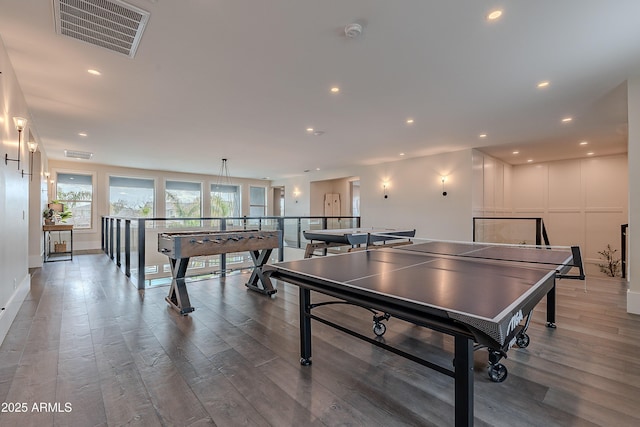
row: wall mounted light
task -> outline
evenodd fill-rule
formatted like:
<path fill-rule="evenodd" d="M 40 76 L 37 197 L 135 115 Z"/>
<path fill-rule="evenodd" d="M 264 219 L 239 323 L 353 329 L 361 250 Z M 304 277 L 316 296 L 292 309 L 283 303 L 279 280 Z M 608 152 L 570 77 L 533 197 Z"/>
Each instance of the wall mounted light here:
<path fill-rule="evenodd" d="M 386 200 L 388 197 L 388 193 L 389 183 L 385 181 L 384 183 L 383 181 L 383 196 Z"/>
<path fill-rule="evenodd" d="M 27 120 L 21 117 L 13 117 L 14 124 L 18 132 L 19 139 L 18 144 L 18 154 L 17 159 L 12 159 L 8 157 L 8 153 L 5 154 L 5 164 L 7 165 L 9 161 L 17 161 L 17 169 L 20 170 L 20 164 L 21 142 L 21 138 L 22 132 L 27 124 Z"/>
<path fill-rule="evenodd" d="M 37 150 L 38 144 L 35 142 L 29 142 L 28 145 L 29 149 L 30 159 L 29 173 L 25 173 L 23 169 L 22 172 L 23 179 L 25 175 L 31 176 L 30 180 L 32 181 L 33 179 L 33 157 L 35 153 Z"/>
<path fill-rule="evenodd" d="M 297 202 L 298 204 L 298 199 L 301 193 L 300 192 L 296 187 L 293 192 L 293 196 L 296 204 Z"/>
<path fill-rule="evenodd" d="M 447 179 L 447 177 L 445 176 L 441 176 L 442 188 L 442 196 L 447 196 L 448 193 L 447 192 L 445 189 L 445 183 Z"/>

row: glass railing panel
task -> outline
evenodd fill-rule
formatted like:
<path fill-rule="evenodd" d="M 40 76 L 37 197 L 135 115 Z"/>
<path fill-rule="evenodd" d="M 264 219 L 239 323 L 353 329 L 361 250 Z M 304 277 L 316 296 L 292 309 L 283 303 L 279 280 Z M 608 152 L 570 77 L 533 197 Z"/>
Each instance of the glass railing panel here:
<path fill-rule="evenodd" d="M 495 243 L 518 244 L 534 245 L 538 242 L 544 245 L 544 240 L 541 234 L 538 233 L 543 230 L 538 228 L 538 222 L 542 223 L 540 218 L 506 218 L 488 217 L 486 218 L 478 217 L 474 219 L 474 241 L 480 242 Z"/>
<path fill-rule="evenodd" d="M 258 229 L 266 231 L 283 229 L 283 247 L 294 250 L 294 259 L 299 256 L 299 248 L 304 248 L 307 242 L 302 233 L 305 230 L 312 230 L 326 228 L 352 228 L 357 226 L 359 218 L 293 217 L 241 217 L 237 218 L 156 218 L 146 219 L 130 218 L 130 247 L 128 255 L 129 262 L 130 280 L 137 286 L 141 279 L 145 284 L 137 288 L 143 288 L 159 285 L 167 285 L 171 283 L 171 271 L 168 257 L 158 251 L 158 235 L 165 232 L 174 233 L 178 232 L 236 230 Z M 222 273 L 222 255 L 190 258 L 190 265 L 187 271 L 187 278 L 199 278 Z M 225 254 L 226 260 L 226 272 L 238 271 L 253 268 L 253 262 L 249 252 Z M 121 269 L 126 272 L 126 218 L 120 218 L 120 257 Z M 117 247 L 117 230 L 115 217 L 104 217 L 106 222 L 113 225 L 114 263 L 117 258 L 115 251 Z M 281 252 L 275 248 L 270 255 L 270 262 L 278 262 Z M 141 223 L 144 228 L 144 241 L 140 242 L 140 231 Z M 283 250 L 283 260 L 287 255 L 287 250 Z M 108 232 L 109 228 L 103 227 L 103 232 Z M 143 255 L 142 266 L 140 260 Z"/>

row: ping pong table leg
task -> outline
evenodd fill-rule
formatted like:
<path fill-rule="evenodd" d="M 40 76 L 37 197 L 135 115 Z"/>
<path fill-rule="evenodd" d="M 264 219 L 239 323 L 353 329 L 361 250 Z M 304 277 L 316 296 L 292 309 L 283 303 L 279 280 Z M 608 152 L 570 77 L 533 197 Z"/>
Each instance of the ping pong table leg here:
<path fill-rule="evenodd" d="M 454 362 L 455 402 L 454 411 L 455 409 L 455 427 L 462 427 L 473 426 L 474 420 L 474 401 L 473 396 L 474 392 L 473 373 L 473 341 L 467 337 L 455 335 Z"/>
<path fill-rule="evenodd" d="M 546 326 L 550 328 L 556 328 L 555 320 L 556 314 L 556 284 L 554 283 L 553 287 L 549 291 L 546 296 L 547 300 L 547 321 Z"/>
<path fill-rule="evenodd" d="M 300 361 L 301 365 L 306 366 L 311 365 L 311 322 L 310 311 L 311 309 L 310 290 L 300 287 L 299 292 L 300 327 L 300 344 L 301 356 Z"/>

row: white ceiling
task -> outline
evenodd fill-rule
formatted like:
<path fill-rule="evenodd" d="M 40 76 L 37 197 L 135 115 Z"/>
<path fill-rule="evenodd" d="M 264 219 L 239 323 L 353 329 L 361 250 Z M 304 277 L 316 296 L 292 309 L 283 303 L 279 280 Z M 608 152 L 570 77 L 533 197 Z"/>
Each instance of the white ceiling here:
<path fill-rule="evenodd" d="M 640 74 L 640 0 L 545 0 L 525 1 L 459 0 L 127 0 L 151 14 L 135 59 L 55 34 L 52 0 L 0 0 L 0 32 L 30 110 L 33 130 L 50 159 L 63 159 L 64 149 L 94 152 L 92 163 L 211 174 L 219 173 L 221 158 L 229 158 L 229 172 L 235 176 L 277 179 L 314 171 L 377 163 L 424 155 L 476 147 L 513 164 L 579 157 L 590 151 L 598 155 L 627 152 L 626 78 Z M 343 27 L 355 21 L 364 27 L 360 38 L 346 38 Z M 485 15 L 497 7 L 505 11 L 498 21 L 488 22 Z M 325 132 L 321 137 L 306 133 L 308 126 Z M 545 90 L 535 87 L 543 79 L 551 82 Z M 98 78 L 87 73 L 89 68 L 103 72 Z M 329 93 L 333 85 L 340 87 L 340 94 Z M 561 118 L 571 116 L 573 121 L 563 125 Z M 582 139 L 590 142 L 585 148 L 578 145 Z"/>

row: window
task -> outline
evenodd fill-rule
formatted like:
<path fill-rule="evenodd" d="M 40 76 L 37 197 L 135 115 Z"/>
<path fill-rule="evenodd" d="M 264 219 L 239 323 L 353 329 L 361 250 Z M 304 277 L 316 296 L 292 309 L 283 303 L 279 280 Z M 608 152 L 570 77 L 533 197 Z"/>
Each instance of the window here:
<path fill-rule="evenodd" d="M 109 214 L 114 215 L 128 217 L 152 217 L 154 212 L 154 179 L 148 179 L 117 177 L 109 176 Z"/>
<path fill-rule="evenodd" d="M 266 188 L 262 187 L 256 187 L 250 186 L 250 207 L 249 216 L 255 217 L 264 216 L 266 213 Z"/>
<path fill-rule="evenodd" d="M 197 218 L 201 216 L 201 184 L 196 182 L 166 181 L 165 200 L 165 216 L 168 218 Z"/>
<path fill-rule="evenodd" d="M 211 184 L 211 217 L 240 217 L 240 191 L 238 186 L 231 185 Z"/>
<path fill-rule="evenodd" d="M 90 229 L 92 226 L 92 219 L 93 179 L 92 175 L 65 173 L 57 173 L 57 181 L 56 188 L 57 200 L 64 205 L 66 209 L 70 210 L 72 214 L 71 218 L 66 220 L 66 224 L 73 224 L 75 229 Z"/>

